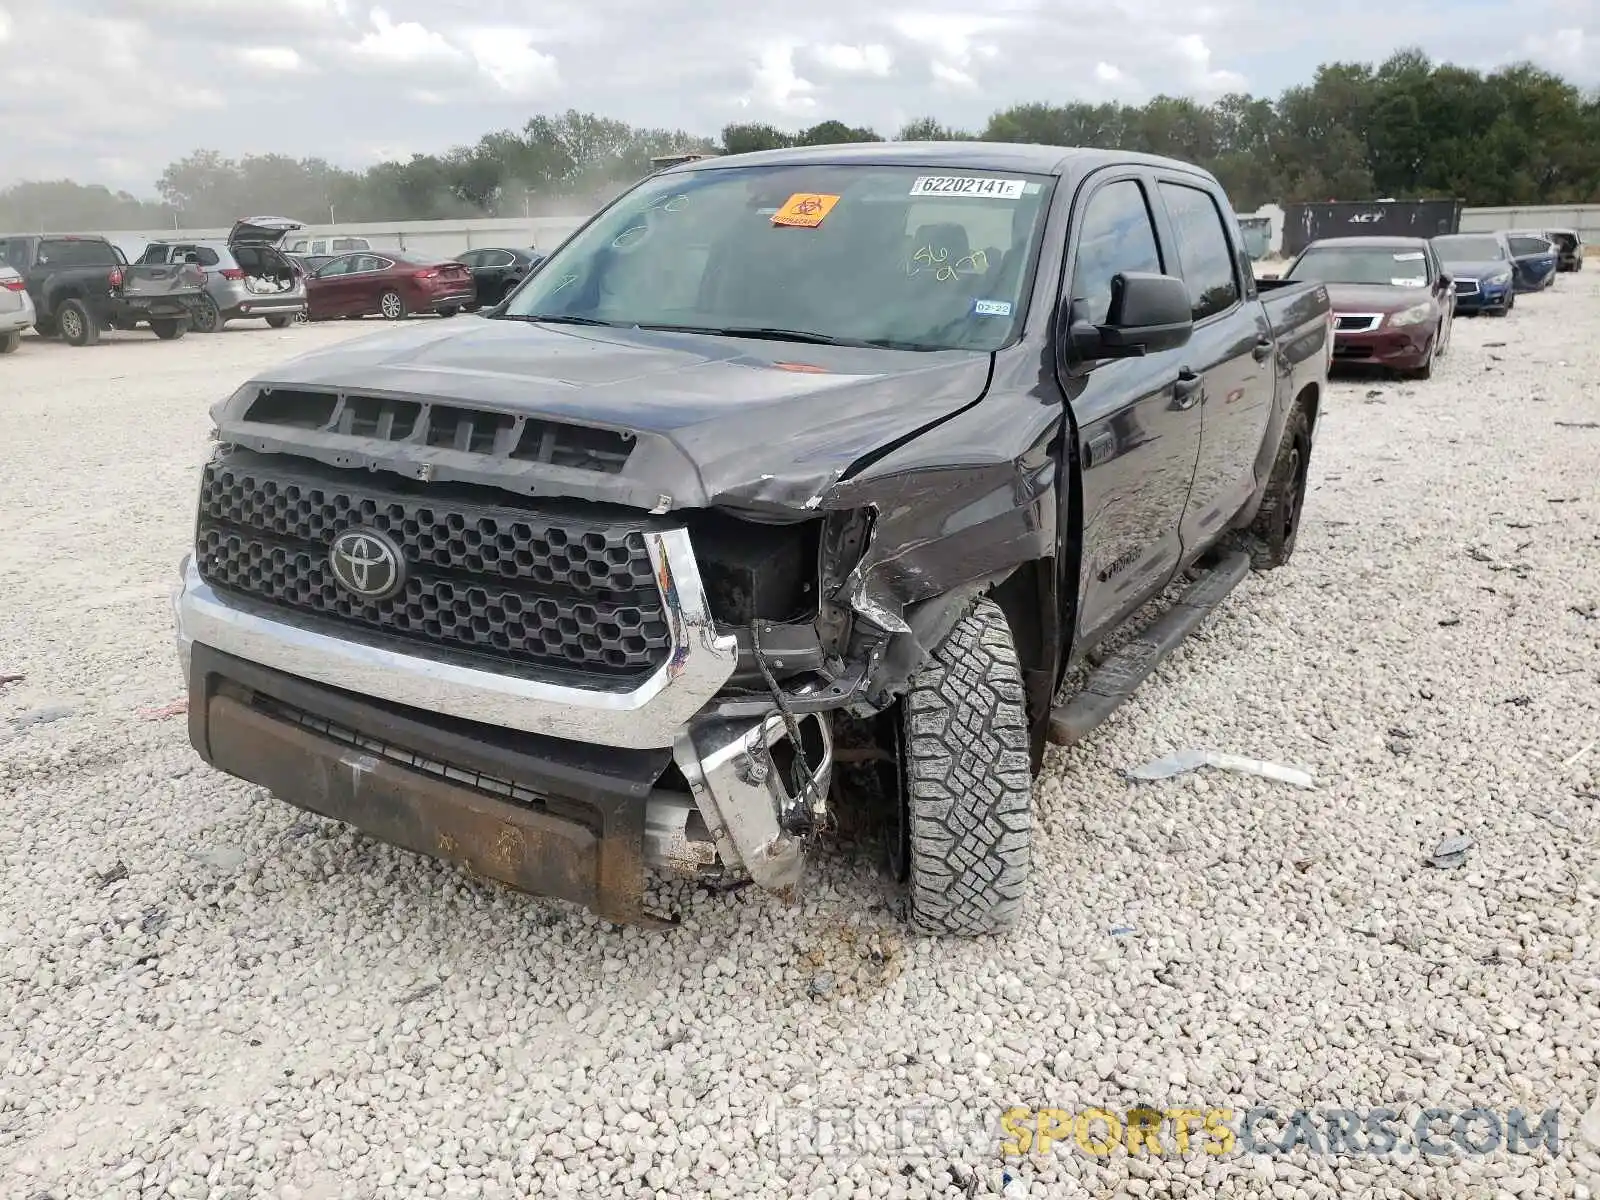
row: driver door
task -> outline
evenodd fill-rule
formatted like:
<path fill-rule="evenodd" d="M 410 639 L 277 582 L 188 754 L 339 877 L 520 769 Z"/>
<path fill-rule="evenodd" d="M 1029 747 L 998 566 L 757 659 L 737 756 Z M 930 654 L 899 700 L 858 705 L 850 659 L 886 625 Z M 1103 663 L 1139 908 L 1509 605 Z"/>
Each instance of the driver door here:
<path fill-rule="evenodd" d="M 1137 357 L 1071 365 L 1059 374 L 1076 433 L 1077 473 L 1081 479 L 1082 555 L 1077 579 L 1075 648 L 1091 647 L 1167 584 L 1178 568 L 1182 551 L 1180 528 L 1201 446 L 1200 410 L 1178 385 L 1181 349 Z M 1069 290 L 1061 301 L 1073 305 L 1075 318 L 1102 324 L 1109 308 L 1112 278 L 1120 272 L 1152 272 L 1178 275 L 1181 269 L 1170 250 L 1164 252 L 1158 239 L 1150 180 L 1140 171 L 1125 171 L 1088 185 L 1078 199 L 1071 226 L 1068 265 Z M 1073 488 L 1061 488 L 1061 528 L 1071 528 Z"/>

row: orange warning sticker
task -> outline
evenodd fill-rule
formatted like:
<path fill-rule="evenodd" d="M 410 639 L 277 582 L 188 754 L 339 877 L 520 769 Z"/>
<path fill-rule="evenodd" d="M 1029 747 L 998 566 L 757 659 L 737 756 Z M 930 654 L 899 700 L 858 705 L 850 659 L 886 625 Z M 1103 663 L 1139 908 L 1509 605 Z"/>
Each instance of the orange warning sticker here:
<path fill-rule="evenodd" d="M 819 226 L 840 200 L 839 195 L 805 193 L 797 193 L 792 195 L 772 217 L 773 225 L 813 228 Z"/>

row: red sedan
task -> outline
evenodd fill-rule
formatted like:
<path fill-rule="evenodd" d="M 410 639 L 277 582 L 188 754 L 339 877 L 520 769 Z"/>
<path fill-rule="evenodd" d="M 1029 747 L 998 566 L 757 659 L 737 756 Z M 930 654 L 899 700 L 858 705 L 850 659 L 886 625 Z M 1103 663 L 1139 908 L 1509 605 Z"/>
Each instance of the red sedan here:
<path fill-rule="evenodd" d="M 315 270 L 307 280 L 308 314 L 314 320 L 375 314 L 394 321 L 414 313 L 435 313 L 444 317 L 452 316 L 476 300 L 472 272 L 460 263 L 425 261 L 397 254 L 368 251 L 334 258 Z"/>

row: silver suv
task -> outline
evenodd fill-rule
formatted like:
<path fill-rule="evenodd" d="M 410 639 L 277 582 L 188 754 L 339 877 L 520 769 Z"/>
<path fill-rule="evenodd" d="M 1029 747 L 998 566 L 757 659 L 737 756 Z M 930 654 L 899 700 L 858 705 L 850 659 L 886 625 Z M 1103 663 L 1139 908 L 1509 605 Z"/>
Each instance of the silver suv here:
<path fill-rule="evenodd" d="M 36 319 L 35 309 L 22 275 L 7 264 L 4 255 L 4 248 L 0 246 L 0 354 L 10 354 L 18 348 L 22 331 L 33 325 Z"/>
<path fill-rule="evenodd" d="M 220 330 L 226 321 L 242 319 L 265 319 L 268 325 L 278 329 L 306 316 L 307 304 L 305 272 L 277 249 L 286 234 L 301 227 L 301 223 L 282 217 L 255 217 L 237 222 L 226 239 L 150 242 L 138 261 L 143 264 L 195 262 L 206 271 L 208 302 L 194 316 L 193 329 L 203 334 Z"/>

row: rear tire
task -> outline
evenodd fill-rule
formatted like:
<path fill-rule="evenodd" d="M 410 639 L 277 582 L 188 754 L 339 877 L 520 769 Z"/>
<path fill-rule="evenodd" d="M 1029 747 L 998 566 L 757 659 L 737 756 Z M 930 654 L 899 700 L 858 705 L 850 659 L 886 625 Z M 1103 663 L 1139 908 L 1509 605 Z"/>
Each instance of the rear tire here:
<path fill-rule="evenodd" d="M 272 316 L 266 318 L 266 323 L 270 328 L 279 329 L 286 328 L 290 323 L 292 318 L 288 316 Z"/>
<path fill-rule="evenodd" d="M 452 306 L 447 306 L 439 309 L 437 315 L 441 318 L 451 318 L 457 315 L 460 310 L 456 307 Z"/>
<path fill-rule="evenodd" d="M 380 298 L 378 307 L 379 315 L 387 320 L 396 321 L 403 319 L 407 314 L 405 302 L 398 292 L 389 291 L 384 293 Z"/>
<path fill-rule="evenodd" d="M 77 299 L 64 302 L 57 312 L 56 322 L 63 340 L 75 347 L 85 347 L 97 344 L 101 333 L 99 324 L 87 306 Z"/>
<path fill-rule="evenodd" d="M 214 301 L 208 295 L 191 309 L 190 326 L 194 332 L 204 334 L 216 333 L 221 329 L 224 323 Z"/>
<path fill-rule="evenodd" d="M 162 340 L 176 340 L 184 336 L 188 331 L 187 323 L 176 318 L 151 319 L 149 325 L 156 337 Z"/>
<path fill-rule="evenodd" d="M 21 340 L 21 331 L 13 331 L 0 335 L 0 355 L 15 353 L 19 348 Z"/>
<path fill-rule="evenodd" d="M 1311 446 L 1309 418 L 1305 408 L 1297 403 L 1288 420 L 1262 504 L 1244 539 L 1244 548 L 1249 552 L 1253 568 L 1259 571 L 1274 569 L 1288 563 L 1296 546 L 1308 475 Z"/>
<path fill-rule="evenodd" d="M 1010 629 L 1001 608 L 985 598 L 966 614 L 912 677 L 898 708 L 902 787 L 901 804 L 909 891 L 908 923 L 918 933 L 963 936 L 991 934 L 1011 928 L 1021 918 L 1031 861 L 1031 787 L 1029 730 L 1022 677 Z"/>

